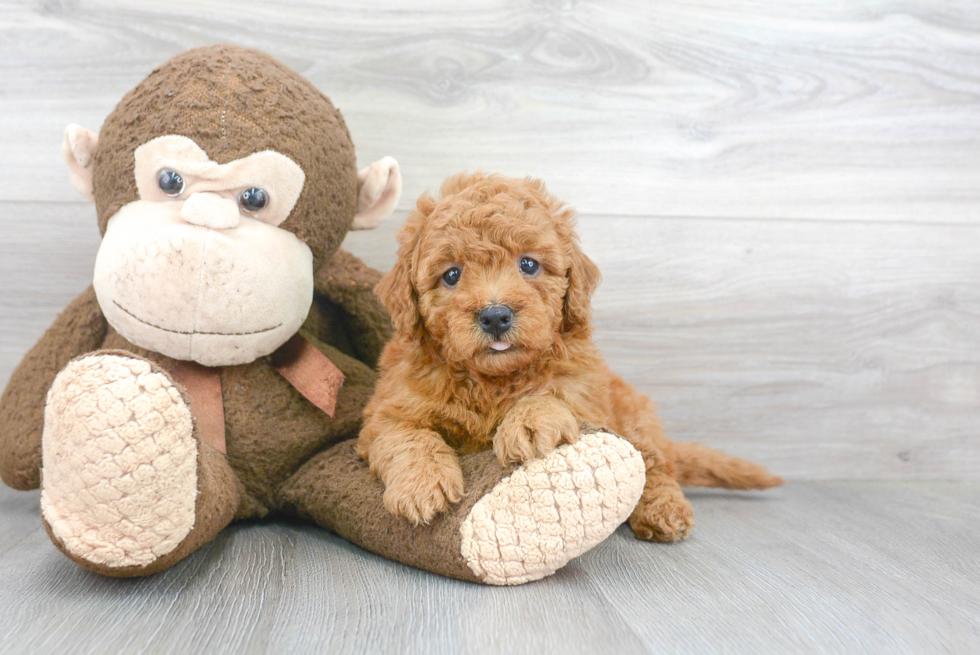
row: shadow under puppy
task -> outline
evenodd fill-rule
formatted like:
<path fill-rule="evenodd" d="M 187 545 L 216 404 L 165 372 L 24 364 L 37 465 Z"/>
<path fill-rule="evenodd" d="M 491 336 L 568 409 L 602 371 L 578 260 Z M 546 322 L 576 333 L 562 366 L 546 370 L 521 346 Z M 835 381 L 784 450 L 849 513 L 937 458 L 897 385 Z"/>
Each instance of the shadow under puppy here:
<path fill-rule="evenodd" d="M 672 542 L 686 537 L 694 524 L 692 507 L 681 490 L 681 485 L 763 489 L 783 483 L 760 466 L 695 444 L 672 442 L 664 435 L 651 402 L 609 369 L 592 340 L 590 297 L 601 279 L 597 266 L 582 252 L 574 231 L 574 212 L 547 191 L 541 181 L 478 173 L 457 175 L 444 182 L 439 201 L 423 194 L 400 233 L 397 263 L 376 288 L 395 323 L 395 335 L 380 357 L 381 378 L 367 407 L 357 449 L 385 484 L 384 503 L 390 512 L 424 524 L 462 498 L 464 484 L 457 454 L 493 449 L 502 464 L 528 461 L 578 438 L 581 421 L 606 426 L 625 437 L 642 454 L 646 468 L 646 486 L 629 522 L 637 538 Z"/>

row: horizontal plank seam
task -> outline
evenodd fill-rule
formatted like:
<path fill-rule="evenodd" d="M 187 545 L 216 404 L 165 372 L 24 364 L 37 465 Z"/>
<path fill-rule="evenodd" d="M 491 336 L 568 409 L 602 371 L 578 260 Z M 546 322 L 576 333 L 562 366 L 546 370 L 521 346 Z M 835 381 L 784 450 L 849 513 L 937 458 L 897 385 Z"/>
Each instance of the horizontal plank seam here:
<path fill-rule="evenodd" d="M 975 222 L 889 219 L 831 218 L 811 216 L 778 218 L 737 215 L 688 215 L 666 214 L 634 214 L 578 212 L 579 218 L 588 220 L 595 219 L 637 219 L 675 221 L 730 221 L 791 224 L 827 223 L 836 225 L 847 224 L 873 226 L 883 226 L 887 225 L 904 226 L 946 227 L 972 229 L 980 229 L 980 204 L 978 204 L 978 215 Z M 0 200 L 0 207 L 7 205 L 50 205 L 70 207 L 78 207 L 92 204 L 84 201 L 38 200 L 12 199 L 14 200 Z M 394 210 L 395 215 L 388 220 L 400 220 L 412 210 L 411 206 L 405 207 L 399 206 Z"/>

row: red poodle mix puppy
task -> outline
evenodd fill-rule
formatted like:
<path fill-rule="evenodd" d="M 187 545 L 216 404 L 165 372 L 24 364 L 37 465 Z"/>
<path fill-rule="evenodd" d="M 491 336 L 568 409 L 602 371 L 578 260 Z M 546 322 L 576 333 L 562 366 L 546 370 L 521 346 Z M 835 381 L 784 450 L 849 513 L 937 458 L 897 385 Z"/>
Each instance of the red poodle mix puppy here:
<path fill-rule="evenodd" d="M 445 182 L 440 201 L 423 194 L 399 236 L 398 261 L 376 290 L 393 317 L 396 333 L 380 358 L 381 375 L 359 439 L 359 451 L 385 485 L 384 503 L 391 512 L 424 524 L 463 496 L 464 486 L 457 454 L 492 448 L 502 464 L 526 461 L 579 438 L 580 422 L 606 426 L 629 440 L 644 457 L 647 473 L 645 490 L 629 521 L 635 535 L 644 540 L 673 541 L 685 538 L 694 524 L 692 507 L 680 489 L 682 485 L 720 486 L 741 489 L 763 489 L 783 483 L 760 466 L 693 444 L 672 442 L 664 435 L 651 402 L 608 369 L 592 339 L 590 297 L 601 279 L 596 265 L 583 253 L 573 231 L 574 213 L 534 179 L 512 179 L 486 174 L 460 174 Z"/>

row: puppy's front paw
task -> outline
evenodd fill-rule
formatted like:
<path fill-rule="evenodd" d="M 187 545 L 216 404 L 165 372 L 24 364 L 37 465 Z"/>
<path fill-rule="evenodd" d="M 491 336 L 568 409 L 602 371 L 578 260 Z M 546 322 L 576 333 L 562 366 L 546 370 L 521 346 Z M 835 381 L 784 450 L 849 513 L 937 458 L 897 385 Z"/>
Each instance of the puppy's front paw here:
<path fill-rule="evenodd" d="M 427 524 L 439 513 L 446 511 L 451 503 L 460 502 L 464 489 L 463 473 L 455 456 L 448 457 L 437 455 L 413 461 L 411 466 L 390 472 L 385 479 L 384 505 L 391 513 L 407 518 L 414 524 Z"/>
<path fill-rule="evenodd" d="M 521 463 L 536 457 L 542 457 L 549 454 L 561 443 L 574 443 L 580 435 L 579 423 L 569 409 L 555 399 L 547 398 L 529 398 L 521 401 L 506 415 L 496 431 L 493 441 L 494 452 L 501 464 Z"/>
<path fill-rule="evenodd" d="M 628 521 L 637 538 L 650 541 L 671 542 L 681 541 L 687 537 L 694 526 L 694 517 L 693 508 L 680 490 L 668 490 L 664 495 L 651 500 L 641 499 Z"/>

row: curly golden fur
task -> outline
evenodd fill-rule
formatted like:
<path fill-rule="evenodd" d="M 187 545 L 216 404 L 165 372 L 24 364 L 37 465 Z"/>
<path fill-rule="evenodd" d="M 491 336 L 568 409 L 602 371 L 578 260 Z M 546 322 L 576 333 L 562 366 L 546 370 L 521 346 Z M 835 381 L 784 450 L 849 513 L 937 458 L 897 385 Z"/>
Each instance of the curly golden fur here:
<path fill-rule="evenodd" d="M 423 524 L 461 498 L 465 488 L 456 454 L 493 448 L 501 463 L 521 462 L 547 453 L 562 443 L 578 439 L 580 421 L 607 426 L 626 438 L 641 452 L 647 467 L 647 483 L 629 524 L 640 539 L 668 541 L 683 539 L 694 525 L 692 509 L 680 488 L 684 484 L 760 490 L 783 482 L 759 466 L 692 444 L 673 443 L 665 437 L 650 401 L 608 369 L 592 339 L 590 297 L 600 281 L 599 268 L 582 252 L 574 231 L 574 212 L 550 194 L 540 181 L 476 173 L 455 175 L 444 183 L 439 201 L 423 194 L 400 233 L 397 263 L 375 290 L 392 315 L 396 333 L 380 359 L 381 376 L 359 437 L 359 451 L 385 485 L 384 503 L 391 512 Z M 492 336 L 480 323 L 480 313 L 489 306 L 507 306 L 514 316 L 504 332 Z M 442 277 L 453 267 L 460 271 L 452 285 Z M 538 262 L 536 269 L 525 261 L 526 257 Z"/>

